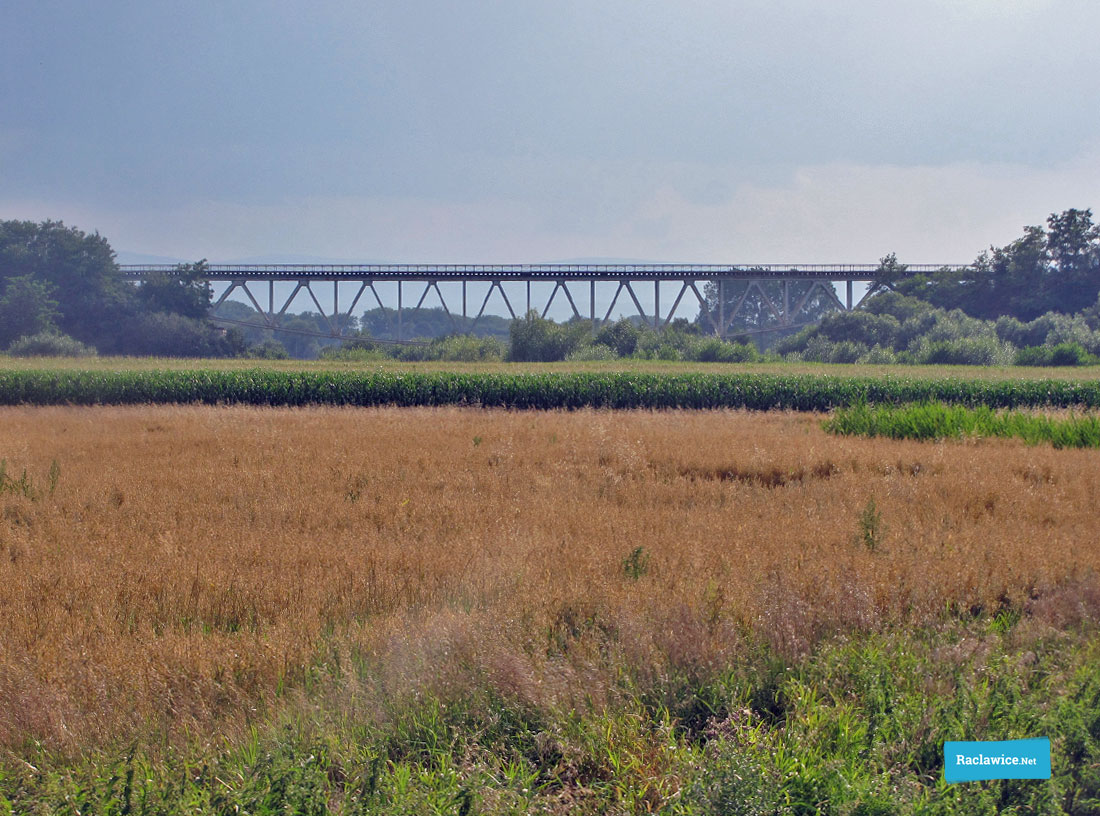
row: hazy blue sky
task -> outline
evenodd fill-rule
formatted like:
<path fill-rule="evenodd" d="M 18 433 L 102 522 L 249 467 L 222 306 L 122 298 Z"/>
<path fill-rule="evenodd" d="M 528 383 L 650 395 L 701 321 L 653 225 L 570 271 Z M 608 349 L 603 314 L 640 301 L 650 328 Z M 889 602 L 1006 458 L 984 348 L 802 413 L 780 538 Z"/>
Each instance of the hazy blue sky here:
<path fill-rule="evenodd" d="M 391 2 L 240 0 L 111 0 L 105 3 L 10 0 L 0 11 L 0 218 L 57 219 L 106 236 L 117 250 L 211 260 L 291 254 L 351 259 L 430 261 L 539 261 L 598 256 L 673 261 L 873 261 L 892 250 L 910 262 L 968 261 L 989 244 L 1004 244 L 1057 209 L 1100 206 L 1100 4 L 1093 0 L 678 0 Z"/>

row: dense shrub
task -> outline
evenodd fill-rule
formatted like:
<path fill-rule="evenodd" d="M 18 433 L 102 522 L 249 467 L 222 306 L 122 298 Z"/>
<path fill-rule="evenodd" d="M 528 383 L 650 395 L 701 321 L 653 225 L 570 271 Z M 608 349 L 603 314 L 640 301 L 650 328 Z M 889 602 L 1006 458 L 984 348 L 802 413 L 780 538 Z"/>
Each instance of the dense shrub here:
<path fill-rule="evenodd" d="M 1098 362 L 1096 356 L 1091 354 L 1078 344 L 1071 342 L 1065 342 L 1051 347 L 1051 364 L 1055 366 L 1074 366 L 1094 364 Z"/>
<path fill-rule="evenodd" d="M 1015 359 L 1015 350 L 1011 345 L 999 342 L 995 337 L 979 336 L 931 341 L 924 337 L 918 346 L 910 351 L 914 362 L 921 364 L 944 365 L 1011 365 Z"/>
<path fill-rule="evenodd" d="M 1021 348 L 1044 346 L 1051 347 L 1066 343 L 1076 344 L 1091 354 L 1100 354 L 1100 332 L 1093 330 L 1084 315 L 1067 315 L 1049 312 L 1027 323 L 1023 323 L 1011 317 L 1000 317 L 995 324 L 997 336 Z"/>
<path fill-rule="evenodd" d="M 839 341 L 832 341 L 822 336 L 814 336 L 809 340 L 801 354 L 801 359 L 810 362 L 837 363 L 854 363 L 871 350 L 866 344 L 849 340 Z"/>
<path fill-rule="evenodd" d="M 579 348 L 589 336 L 590 331 L 587 323 L 569 324 L 559 324 L 541 317 L 535 311 L 531 311 L 523 318 L 514 320 L 510 327 L 510 339 L 508 357 L 512 361 L 534 362 L 562 361 L 571 353 Z"/>
<path fill-rule="evenodd" d="M 337 360 L 347 362 L 374 362 L 393 359 L 391 355 L 380 349 L 375 349 L 358 346 L 352 347 L 334 347 L 321 350 L 320 359 L 327 360 Z"/>
<path fill-rule="evenodd" d="M 507 350 L 503 342 L 494 337 L 484 337 L 469 335 L 452 335 L 425 342 L 412 342 L 405 344 L 387 343 L 373 340 L 368 337 L 356 337 L 344 342 L 341 346 L 326 348 L 321 353 L 320 358 L 349 361 L 371 361 L 387 359 L 397 359 L 410 362 L 433 361 L 476 362 L 500 361 L 504 359 Z"/>
<path fill-rule="evenodd" d="M 1044 345 L 1057 346 L 1065 344 L 1074 344 L 1081 347 L 1090 354 L 1100 354 L 1100 332 L 1093 331 L 1082 316 L 1051 313 L 1050 320 L 1050 327 L 1044 340 Z"/>
<path fill-rule="evenodd" d="M 865 354 L 859 358 L 858 363 L 863 364 L 894 364 L 898 362 L 897 355 L 888 347 L 883 347 L 876 344 Z"/>
<path fill-rule="evenodd" d="M 908 296 L 887 292 L 872 296 L 860 311 L 831 313 L 819 323 L 777 341 L 766 358 L 828 363 L 1013 365 L 1018 347 L 1071 345 L 1083 349 L 1087 356 L 1063 349 L 1056 358 L 1041 352 L 1029 352 L 1022 357 L 1035 365 L 1084 365 L 1100 352 L 1100 331 L 1093 331 L 1084 315 L 1045 314 L 1026 324 L 1007 316 L 993 322 L 974 318 L 957 309 L 948 311 Z M 509 346 L 468 336 L 452 337 L 427 344 L 382 346 L 360 337 L 344 343 L 340 350 L 323 352 L 329 358 L 474 361 L 505 359 L 516 361 L 602 361 L 623 358 L 658 360 L 739 363 L 766 359 L 752 342 L 731 342 L 689 330 L 683 320 L 659 329 L 627 317 L 594 330 L 587 320 L 574 320 L 560 325 L 533 312 L 511 323 Z"/>
<path fill-rule="evenodd" d="M 1026 324 L 1011 316 L 1001 316 L 995 323 L 995 332 L 999 338 L 1019 348 L 1034 347 L 1042 346 L 1045 342 L 1048 329 L 1039 325 L 1042 318 L 1037 319 Z"/>
<path fill-rule="evenodd" d="M 762 357 L 753 344 L 745 344 L 725 342 L 715 338 L 706 338 L 699 340 L 690 346 L 687 359 L 700 362 L 721 362 L 728 363 L 757 362 Z"/>
<path fill-rule="evenodd" d="M 1019 349 L 1016 354 L 1015 364 L 1022 366 L 1072 366 L 1091 365 L 1100 362 L 1096 356 L 1090 354 L 1077 343 L 1062 343 L 1055 346 L 1035 346 Z"/>
<path fill-rule="evenodd" d="M 653 359 L 667 361 L 681 361 L 685 359 L 682 349 L 676 344 L 669 342 L 662 342 L 652 349 L 649 359 Z"/>
<path fill-rule="evenodd" d="M 326 359 L 346 361 L 372 361 L 392 358 L 394 355 L 392 350 L 394 347 L 381 344 L 364 335 L 358 335 L 344 341 L 338 346 L 329 346 L 321 350 L 319 355 L 320 359 Z"/>
<path fill-rule="evenodd" d="M 595 343 L 582 346 L 567 355 L 566 360 L 578 362 L 605 361 L 611 361 L 619 358 L 614 349 L 600 343 Z"/>
<path fill-rule="evenodd" d="M 290 359 L 289 353 L 283 344 L 276 340 L 268 340 L 250 347 L 246 353 L 247 357 L 255 359 Z"/>
<path fill-rule="evenodd" d="M 426 346 L 397 346 L 394 355 L 404 360 L 471 362 L 503 361 L 507 351 L 505 344 L 495 337 L 482 337 L 470 335 L 453 335 L 433 340 Z"/>
<path fill-rule="evenodd" d="M 1018 349 L 1016 355 L 1015 364 L 1019 366 L 1052 366 L 1052 348 L 1043 346 L 1029 346 L 1029 347 Z"/>
<path fill-rule="evenodd" d="M 835 342 L 848 341 L 868 345 L 892 346 L 901 327 L 899 320 L 891 314 L 876 314 L 861 310 L 846 312 L 839 312 L 826 316 L 817 328 L 816 335 Z"/>
<path fill-rule="evenodd" d="M 122 349 L 133 354 L 173 357 L 229 357 L 243 355 L 246 350 L 242 335 L 234 329 L 225 330 L 214 327 L 205 321 L 165 312 L 137 314 L 123 324 L 116 335 Z"/>
<path fill-rule="evenodd" d="M 59 356 L 72 357 L 93 356 L 97 353 L 95 348 L 88 346 L 68 336 L 55 332 L 43 332 L 20 338 L 9 346 L 7 353 L 16 357 L 47 356 Z"/>
<path fill-rule="evenodd" d="M 634 354 L 637 348 L 641 330 L 630 320 L 625 318 L 600 328 L 595 335 L 595 343 L 600 344 L 614 350 L 619 357 L 628 357 Z"/>
<path fill-rule="evenodd" d="M 944 341 L 952 341 L 981 338 L 996 339 L 994 327 L 990 322 L 971 317 L 958 308 L 950 311 L 935 310 L 927 314 L 933 318 L 931 323 L 923 333 L 923 338 L 933 343 Z M 922 316 L 916 319 L 921 320 Z"/>
<path fill-rule="evenodd" d="M 920 343 L 936 325 L 941 314 L 946 314 L 941 310 L 930 310 L 913 316 L 907 319 L 902 323 L 897 336 L 894 347 L 895 351 L 905 351 Z"/>
<path fill-rule="evenodd" d="M 887 292 L 870 298 L 863 308 L 868 314 L 851 313 L 831 315 L 821 322 L 779 342 L 775 349 L 790 359 L 825 362 L 997 365 L 1080 365 L 1089 363 L 1093 355 L 1100 354 L 1100 331 L 1092 330 L 1085 315 L 1067 315 L 1049 312 L 1025 324 L 1010 315 L 991 321 L 974 318 L 957 309 L 948 311 L 910 297 Z M 1036 349 L 1017 354 L 1017 347 Z M 1065 346 L 1056 353 L 1053 348 Z"/>
<path fill-rule="evenodd" d="M 809 326 L 794 334 L 780 339 L 772 346 L 772 350 L 777 354 L 783 357 L 787 357 L 788 355 L 797 354 L 800 360 L 803 352 L 811 339 L 816 336 L 816 326 Z"/>

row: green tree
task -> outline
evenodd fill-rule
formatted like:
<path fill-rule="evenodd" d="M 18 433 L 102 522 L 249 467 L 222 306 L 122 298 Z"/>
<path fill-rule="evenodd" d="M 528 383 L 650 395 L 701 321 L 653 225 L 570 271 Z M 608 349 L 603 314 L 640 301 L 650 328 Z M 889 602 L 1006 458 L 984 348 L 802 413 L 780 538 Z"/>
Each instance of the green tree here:
<path fill-rule="evenodd" d="M 1070 209 L 1059 215 L 1053 214 L 1048 218 L 1047 247 L 1051 268 L 1047 287 L 1054 311 L 1068 313 L 1078 311 L 1092 304 L 1100 291 L 1100 225 L 1093 224 L 1091 210 Z"/>
<path fill-rule="evenodd" d="M 291 357 L 299 359 L 316 359 L 319 355 L 323 345 L 333 345 L 339 342 L 334 339 L 330 343 L 324 342 L 327 338 L 318 337 L 322 332 L 322 327 L 317 324 L 323 321 L 317 313 L 305 312 L 285 318 L 281 322 L 281 328 L 287 331 L 275 332 L 275 338 L 282 343 Z"/>
<path fill-rule="evenodd" d="M 133 310 L 133 288 L 122 276 L 108 241 L 97 233 L 90 235 L 57 221 L 0 221 L 0 285 L 13 278 L 26 276 L 51 286 L 59 314 L 57 322 L 62 331 L 78 339 L 101 347 L 108 346 L 119 325 Z"/>
<path fill-rule="evenodd" d="M 36 280 L 30 275 L 20 275 L 7 279 L 0 295 L 0 348 L 4 348 L 20 338 L 42 333 L 57 332 L 56 321 L 60 315 L 57 300 L 53 298 L 54 288 L 47 282 Z"/>
<path fill-rule="evenodd" d="M 565 360 L 566 356 L 581 346 L 584 341 L 590 338 L 590 328 L 587 321 L 567 324 L 558 324 L 553 321 L 540 317 L 536 310 L 531 310 L 526 316 L 512 321 L 510 328 L 509 358 L 514 361 L 545 362 Z"/>
<path fill-rule="evenodd" d="M 898 262 L 896 253 L 891 253 L 880 259 L 878 268 L 874 274 L 874 279 L 869 288 L 866 297 L 870 297 L 886 291 L 893 291 L 897 283 L 909 276 L 908 266 Z"/>
<path fill-rule="evenodd" d="M 27 322 L 43 322 L 48 315 L 51 330 L 57 330 L 108 353 L 134 354 L 229 355 L 241 346 L 239 334 L 216 329 L 208 319 L 210 291 L 204 277 L 205 263 L 182 265 L 177 275 L 156 278 L 138 288 L 123 277 L 108 241 L 97 233 L 90 235 L 59 222 L 0 221 L 0 290 L 6 291 L 13 280 L 19 281 L 13 295 L 39 304 L 39 311 L 10 308 L 11 315 Z M 24 332 L 22 326 L 3 330 Z"/>
<path fill-rule="evenodd" d="M 148 278 L 136 289 L 137 302 L 150 311 L 171 313 L 195 319 L 207 318 L 210 309 L 212 293 L 211 287 L 206 277 L 206 259 L 194 263 L 178 265 L 173 273 L 167 273 Z"/>
<path fill-rule="evenodd" d="M 1069 314 L 1081 311 L 1095 303 L 1100 292 L 1100 226 L 1093 224 L 1091 210 L 1069 209 L 1060 214 L 1050 214 L 1046 226 L 1027 226 L 1020 238 L 1005 246 L 982 253 L 969 267 L 961 272 L 945 268 L 932 273 L 913 273 L 891 255 L 884 258 L 874 286 L 918 298 L 943 309 L 961 309 L 971 316 L 988 319 L 1009 315 L 1026 322 L 1052 311 Z"/>
<path fill-rule="evenodd" d="M 234 329 L 218 329 L 206 321 L 167 312 L 141 312 L 130 319 L 121 327 L 116 341 L 118 346 L 133 354 L 173 357 L 216 357 L 239 356 L 247 349 L 242 335 Z"/>
<path fill-rule="evenodd" d="M 637 347 L 641 333 L 637 325 L 628 318 L 623 318 L 618 321 L 605 325 L 599 329 L 595 336 L 595 342 L 613 349 L 619 357 L 628 357 L 634 353 Z"/>

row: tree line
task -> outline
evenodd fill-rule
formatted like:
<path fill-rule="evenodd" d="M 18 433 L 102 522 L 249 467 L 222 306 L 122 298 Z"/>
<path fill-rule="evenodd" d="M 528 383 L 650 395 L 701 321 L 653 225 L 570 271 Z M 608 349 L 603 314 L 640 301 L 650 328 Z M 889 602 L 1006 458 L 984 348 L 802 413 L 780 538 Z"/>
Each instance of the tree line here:
<path fill-rule="evenodd" d="M 179 266 L 179 275 L 156 277 L 136 287 L 123 277 L 107 239 L 97 233 L 90 235 L 57 221 L 0 221 L 0 349 L 28 352 L 81 354 L 96 351 L 110 354 L 176 356 L 230 356 L 245 352 L 245 343 L 239 333 L 218 329 L 209 318 L 211 288 L 204 278 L 204 262 Z"/>
<path fill-rule="evenodd" d="M 626 357 L 697 360 L 795 359 L 834 362 L 1011 363 L 1089 362 L 1100 354 L 1100 231 L 1089 210 L 1070 209 L 1048 217 L 1045 226 L 1028 226 L 1020 238 L 1001 248 L 991 247 L 964 270 L 944 268 L 932 273 L 912 271 L 891 253 L 882 259 L 862 309 L 847 313 L 813 281 L 791 281 L 787 301 L 801 305 L 796 320 L 806 328 L 788 326 L 773 307 L 782 297 L 779 281 L 708 283 L 703 290 L 704 302 L 694 320 L 679 318 L 658 333 L 636 317 L 597 327 L 580 318 L 558 324 L 533 313 L 513 321 L 490 315 L 458 326 L 440 309 L 407 309 L 402 315 L 404 336 L 433 341 L 425 346 L 386 346 L 375 341 L 395 338 L 394 310 L 378 307 L 359 316 L 340 315 L 340 323 L 358 334 L 344 343 L 330 336 L 326 318 L 314 312 L 285 315 L 279 330 L 238 324 L 258 322 L 253 308 L 230 300 L 211 310 L 211 288 L 204 276 L 205 261 L 179 266 L 176 274 L 149 279 L 137 286 L 123 278 L 107 239 L 57 222 L 0 221 L 0 348 L 15 353 L 92 353 L 179 356 L 393 356 L 410 359 L 600 360 Z M 729 331 L 739 343 L 715 338 L 715 326 L 737 310 Z"/>
<path fill-rule="evenodd" d="M 988 250 L 964 271 L 943 268 L 931 273 L 912 271 L 892 254 L 883 258 L 863 307 L 855 312 L 827 314 L 815 325 L 776 343 L 775 350 L 789 358 L 823 362 L 1064 365 L 1096 362 L 1100 352 L 1100 226 L 1093 223 L 1091 210 L 1071 209 L 1049 217 L 1045 226 L 1027 226 L 1022 237 L 1005 246 Z"/>

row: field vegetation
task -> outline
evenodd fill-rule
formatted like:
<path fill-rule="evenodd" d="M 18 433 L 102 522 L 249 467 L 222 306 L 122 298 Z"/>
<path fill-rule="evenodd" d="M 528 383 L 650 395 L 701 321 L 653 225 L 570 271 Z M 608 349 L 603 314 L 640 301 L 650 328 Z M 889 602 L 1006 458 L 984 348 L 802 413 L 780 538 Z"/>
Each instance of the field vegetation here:
<path fill-rule="evenodd" d="M 815 414 L 734 412 L 512 412 L 462 408 L 394 409 L 136 406 L 0 408 L 0 615 L 0 813 L 693 813 L 1096 812 L 1100 809 L 1100 562 L 1094 510 L 1100 497 L 1097 451 L 1029 447 L 1012 440 L 929 443 L 830 435 Z M 943 785 L 943 740 L 1050 736 L 1056 777 L 1048 782 Z"/>
<path fill-rule="evenodd" d="M 1100 419 L 1094 414 L 1059 416 L 1021 411 L 996 411 L 986 406 L 970 407 L 945 405 L 941 403 L 915 403 L 911 404 L 871 406 L 860 404 L 838 409 L 822 426 L 833 433 L 921 440 L 975 437 L 1017 437 L 1030 444 L 1050 443 L 1055 447 L 1100 448 Z"/>
<path fill-rule="evenodd" d="M 316 360 L 236 358 L 137 357 L 39 357 L 17 358 L 0 355 L 0 371 L 189 371 L 199 369 L 206 371 L 366 372 L 371 371 L 406 372 L 501 373 L 576 373 L 580 372 L 694 373 L 722 374 L 745 373 L 810 375 L 837 377 L 895 378 L 921 380 L 946 379 L 975 380 L 1042 379 L 1086 381 L 1100 380 L 1100 367 L 980 366 L 954 365 L 877 365 L 782 361 L 747 363 L 705 363 L 677 361 L 630 359 L 547 362 L 503 362 L 436 360 L 408 361 L 389 359 L 366 360 L 324 358 Z"/>
<path fill-rule="evenodd" d="M 0 370 L 0 405 L 195 403 L 294 406 L 317 404 L 360 406 L 388 405 L 407 406 L 471 405 L 533 409 L 584 408 L 746 408 L 756 410 L 788 409 L 818 411 L 863 403 L 897 403 L 931 401 L 999 408 L 1026 406 L 1100 406 L 1100 380 L 943 378 L 937 379 L 842 376 L 744 371 L 712 372 L 601 370 L 514 372 L 380 369 L 363 371 L 351 370 L 189 369 L 109 371 L 57 368 Z"/>

